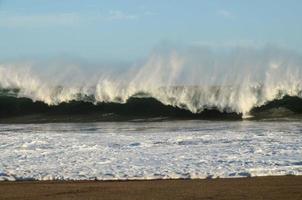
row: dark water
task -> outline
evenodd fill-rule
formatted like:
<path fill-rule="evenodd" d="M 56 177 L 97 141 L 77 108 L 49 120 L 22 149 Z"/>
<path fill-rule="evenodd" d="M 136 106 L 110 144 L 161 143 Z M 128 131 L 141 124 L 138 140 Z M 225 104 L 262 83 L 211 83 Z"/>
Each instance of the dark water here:
<path fill-rule="evenodd" d="M 165 105 L 154 98 L 141 98 L 133 97 L 128 99 L 126 103 L 107 103 L 101 102 L 97 103 L 93 103 L 87 100 L 64 102 L 57 105 L 49 105 L 40 101 L 35 102 L 28 98 L 19 98 L 12 96 L 2 95 L 0 98 L 0 122 L 5 123 L 35 123 L 58 122 L 85 122 L 108 121 L 130 121 L 134 120 L 147 121 L 176 120 L 189 120 L 193 119 L 212 120 L 242 120 L 242 114 L 230 111 L 226 108 L 223 112 L 214 107 L 207 107 L 198 113 L 193 113 L 184 107 L 176 107 L 169 105 Z M 299 118 L 302 111 L 302 98 L 286 96 L 285 97 L 268 102 L 262 106 L 253 108 L 250 112 L 251 117 L 250 120 L 280 119 L 286 119 L 290 118 L 295 119 Z"/>

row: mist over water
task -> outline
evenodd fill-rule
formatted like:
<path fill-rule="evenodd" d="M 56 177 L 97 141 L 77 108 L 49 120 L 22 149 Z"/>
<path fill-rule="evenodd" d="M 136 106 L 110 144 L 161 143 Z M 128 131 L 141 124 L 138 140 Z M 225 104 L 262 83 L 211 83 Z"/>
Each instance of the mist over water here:
<path fill-rule="evenodd" d="M 119 67 L 111 64 L 93 65 L 89 66 L 82 63 L 73 62 L 6 62 L 0 63 L 0 88 L 5 89 L 18 89 L 17 96 L 30 98 L 34 101 L 41 101 L 50 105 L 54 105 L 75 100 L 89 101 L 94 103 L 107 102 L 126 103 L 130 97 L 152 97 L 164 104 L 189 110 L 194 113 L 199 113 L 206 109 L 216 109 L 222 112 L 234 112 L 249 118 L 251 109 L 265 104 L 276 99 L 280 99 L 286 96 L 302 97 L 301 91 L 302 87 L 302 56 L 295 52 L 272 46 L 267 46 L 259 48 L 251 47 L 222 47 L 191 46 L 189 47 L 167 48 L 159 48 L 153 51 L 148 58 L 127 67 Z"/>

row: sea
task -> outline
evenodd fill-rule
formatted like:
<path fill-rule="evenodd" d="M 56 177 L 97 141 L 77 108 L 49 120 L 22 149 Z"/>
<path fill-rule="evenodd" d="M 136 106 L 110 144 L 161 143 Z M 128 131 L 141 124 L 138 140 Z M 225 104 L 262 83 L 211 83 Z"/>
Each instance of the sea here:
<path fill-rule="evenodd" d="M 33 180 L 117 180 L 227 178 L 263 176 L 294 175 L 302 175 L 302 56 L 293 52 L 270 47 L 263 48 L 238 48 L 218 53 L 207 48 L 155 53 L 143 61 L 129 67 L 114 69 L 106 64 L 101 66 L 63 62 L 0 62 L 0 181 Z"/>

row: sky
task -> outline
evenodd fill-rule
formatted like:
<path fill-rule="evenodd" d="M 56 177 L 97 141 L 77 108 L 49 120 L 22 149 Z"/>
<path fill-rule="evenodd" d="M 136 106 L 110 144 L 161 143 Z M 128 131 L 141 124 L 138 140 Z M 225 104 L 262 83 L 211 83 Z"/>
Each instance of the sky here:
<path fill-rule="evenodd" d="M 89 60 L 113 60 L 130 61 L 146 57 L 157 45 L 166 44 L 225 46 L 234 46 L 238 45 L 251 46 L 270 44 L 279 46 L 300 52 L 302 52 L 302 0 L 296 0 L 170 0 L 78 0 L 0 0 L 0 60 L 7 59 L 32 58 L 44 58 L 60 56 L 66 56 L 77 57 Z"/>

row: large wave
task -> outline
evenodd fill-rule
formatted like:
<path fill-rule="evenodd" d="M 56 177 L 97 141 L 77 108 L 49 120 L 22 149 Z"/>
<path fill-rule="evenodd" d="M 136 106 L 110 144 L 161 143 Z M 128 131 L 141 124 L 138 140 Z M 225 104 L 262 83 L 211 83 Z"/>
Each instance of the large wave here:
<path fill-rule="evenodd" d="M 45 111 L 56 110 L 55 114 L 65 105 L 74 105 L 72 114 L 83 113 L 85 109 L 97 111 L 101 113 L 114 113 L 128 115 L 148 115 L 156 117 L 165 116 L 173 116 L 206 117 L 214 115 L 238 117 L 243 118 L 256 116 L 260 111 L 264 113 L 265 108 L 274 108 L 285 107 L 288 112 L 281 112 L 285 114 L 300 111 L 300 97 L 302 97 L 302 59 L 300 54 L 270 46 L 261 48 L 240 47 L 232 48 L 187 47 L 172 49 L 161 49 L 152 53 L 148 59 L 137 63 L 129 67 L 110 69 L 111 65 L 106 65 L 102 67 L 90 67 L 67 63 L 44 64 L 38 63 L 16 63 L 8 62 L 0 64 L 0 87 L 2 88 L 1 111 L 3 118 L 8 113 L 17 115 L 22 113 L 40 113 L 32 112 L 38 108 Z M 33 101 L 26 105 L 26 112 L 17 109 L 13 107 L 6 107 L 6 102 L 13 102 L 16 106 L 25 101 Z M 295 99 L 294 106 L 287 104 Z M 115 109 L 108 109 L 109 105 Z M 77 110 L 75 105 L 79 106 Z"/>

